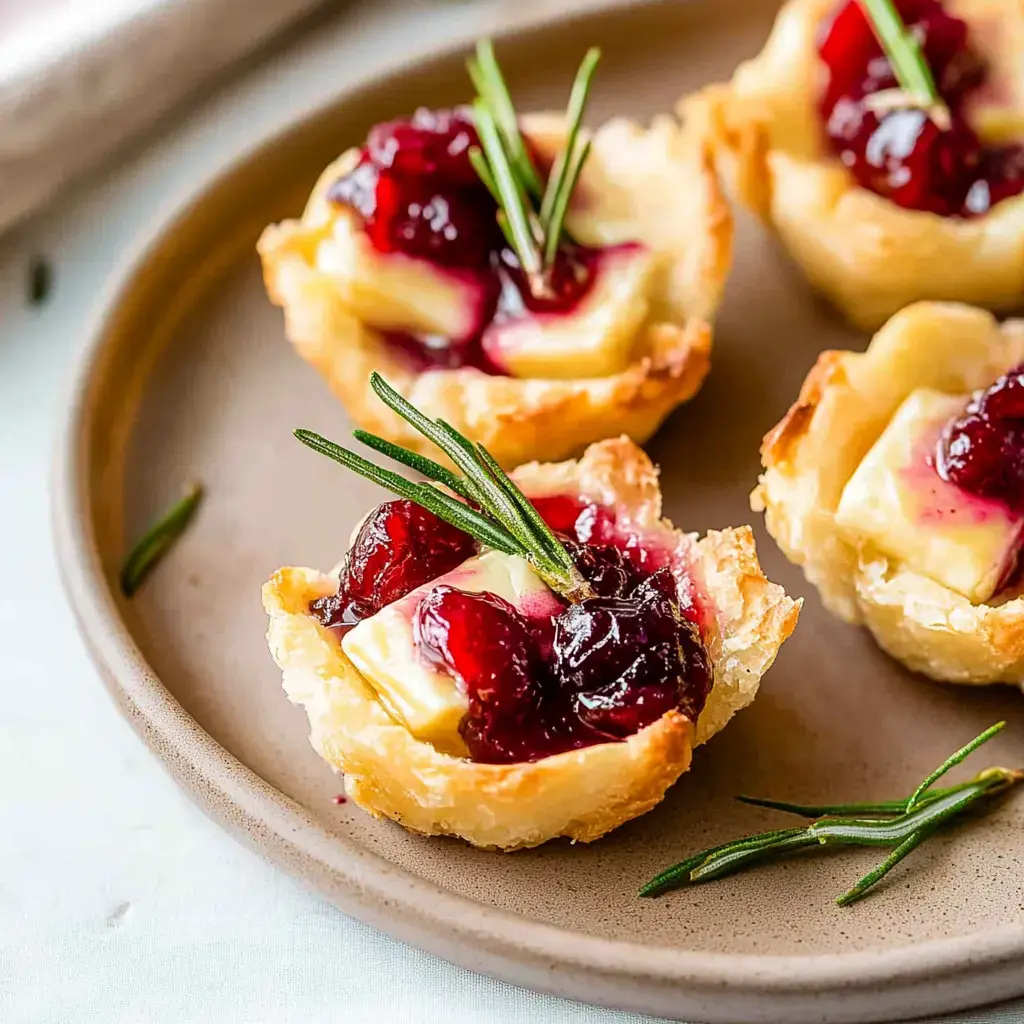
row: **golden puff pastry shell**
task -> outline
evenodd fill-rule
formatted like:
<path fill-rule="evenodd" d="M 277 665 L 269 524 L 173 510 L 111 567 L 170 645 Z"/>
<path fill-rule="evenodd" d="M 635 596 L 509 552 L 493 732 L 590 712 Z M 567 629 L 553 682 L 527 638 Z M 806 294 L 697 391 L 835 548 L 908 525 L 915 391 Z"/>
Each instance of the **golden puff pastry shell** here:
<path fill-rule="evenodd" d="M 1000 312 L 1020 307 L 1024 281 L 1024 195 L 1004 200 L 986 214 L 969 220 L 904 209 L 858 185 L 846 169 L 824 150 L 824 131 L 817 105 L 826 71 L 817 54 L 817 32 L 837 5 L 836 0 L 787 0 L 760 55 L 740 65 L 729 85 L 713 85 L 680 102 L 680 111 L 724 159 L 740 199 L 771 224 L 813 285 L 831 299 L 852 323 L 873 330 L 910 302 L 929 299 L 967 302 Z M 984 55 L 990 67 L 990 93 L 999 97 L 999 106 L 979 106 L 972 117 L 979 132 L 997 142 L 1024 137 L 1024 2 L 1020 0 L 949 0 L 945 6 L 970 24 L 972 45 Z"/>
<path fill-rule="evenodd" d="M 709 648 L 715 667 L 714 688 L 696 726 L 674 710 L 622 743 L 601 744 L 527 763 L 506 765 L 481 764 L 443 754 L 413 736 L 387 714 L 332 635 L 308 614 L 309 601 L 336 590 L 337 579 L 306 568 L 281 568 L 264 587 L 263 600 L 270 619 L 268 641 L 291 701 L 304 705 L 310 721 L 312 746 L 334 767 L 345 774 L 346 793 L 374 816 L 391 818 L 416 833 L 456 835 L 477 846 L 507 850 L 535 846 L 562 835 L 587 843 L 655 806 L 690 762 L 692 748 L 720 730 L 736 711 L 753 701 L 760 679 L 795 626 L 800 606 L 761 573 L 749 527 L 710 533 L 701 540 L 678 533 L 662 518 L 656 472 L 644 453 L 624 438 L 592 445 L 579 462 L 525 466 L 515 475 L 522 486 L 531 493 L 576 493 L 601 501 L 613 500 L 638 529 L 655 532 L 677 544 L 691 545 L 713 608 L 715 622 Z"/>
<path fill-rule="evenodd" d="M 789 559 L 799 565 L 831 611 L 848 622 L 865 624 L 883 648 L 913 669 L 938 680 L 968 684 L 1024 681 L 1024 597 L 992 605 L 974 605 L 965 597 L 877 551 L 872 545 L 851 543 L 837 528 L 834 515 L 845 485 L 904 399 L 916 388 L 930 388 L 958 395 L 987 387 L 1002 373 L 1024 361 L 1024 320 L 1000 324 L 987 312 L 958 304 L 917 303 L 900 312 L 880 330 L 865 353 L 824 351 L 806 378 L 799 397 L 779 424 L 766 436 L 762 451 L 764 472 L 751 498 L 754 509 L 764 509 L 767 528 Z"/>
<path fill-rule="evenodd" d="M 394 348 L 344 306 L 330 277 L 317 268 L 316 250 L 335 217 L 351 215 L 330 205 L 325 195 L 333 182 L 353 165 L 357 152 L 351 149 L 322 173 L 301 218 L 268 227 L 258 243 L 268 295 L 284 309 L 286 333 L 300 355 L 317 368 L 360 426 L 427 454 L 425 439 L 380 403 L 367 384 L 375 369 L 428 416 L 443 418 L 462 432 L 485 444 L 502 465 L 511 467 L 533 459 L 556 461 L 577 454 L 592 441 L 622 433 L 641 443 L 651 436 L 671 411 L 698 391 L 709 369 L 712 333 L 709 321 L 716 310 L 732 257 L 732 219 L 707 149 L 669 117 L 661 117 L 648 129 L 619 118 L 598 129 L 578 189 L 579 209 L 570 212 L 569 226 L 581 241 L 601 245 L 640 240 L 659 253 L 659 270 L 649 297 L 650 314 L 635 347 L 635 360 L 620 373 L 583 379 L 545 379 L 487 375 L 473 368 L 415 372 Z M 561 119 L 552 115 L 529 115 L 524 126 L 541 150 L 556 150 L 563 134 Z"/>

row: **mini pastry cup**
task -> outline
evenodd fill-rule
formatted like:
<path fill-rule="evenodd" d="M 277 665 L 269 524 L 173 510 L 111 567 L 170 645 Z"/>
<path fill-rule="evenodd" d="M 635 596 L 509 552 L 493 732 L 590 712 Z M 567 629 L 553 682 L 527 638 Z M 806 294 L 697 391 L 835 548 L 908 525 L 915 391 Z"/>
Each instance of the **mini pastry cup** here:
<path fill-rule="evenodd" d="M 678 107 L 715 150 L 741 201 L 771 225 L 812 284 L 829 298 L 854 325 L 873 330 L 907 304 L 925 299 L 967 302 L 997 311 L 1020 309 L 1024 276 L 1024 195 L 1005 200 L 984 215 L 968 220 L 905 209 L 859 186 L 844 166 L 825 150 L 824 130 L 817 105 L 826 71 L 817 54 L 818 32 L 837 5 L 836 0 L 787 0 L 760 55 L 740 65 L 729 84 L 711 86 L 681 101 Z M 979 133 L 995 142 L 1024 137 L 1024 79 L 1020 56 L 1024 51 L 1024 4 L 999 0 L 953 0 L 945 5 L 970 23 L 973 44 L 989 62 L 992 85 L 972 116 Z"/>
<path fill-rule="evenodd" d="M 391 718 L 343 651 L 336 637 L 309 614 L 309 601 L 337 590 L 337 578 L 306 568 L 282 568 L 264 585 L 263 601 L 270 618 L 268 641 L 290 700 L 304 706 L 310 719 L 312 745 L 329 764 L 345 775 L 346 794 L 372 815 L 393 819 L 415 833 L 456 835 L 477 846 L 507 850 L 536 846 L 561 835 L 587 843 L 654 807 L 689 765 L 693 747 L 708 740 L 755 697 L 760 680 L 796 624 L 800 605 L 761 573 L 749 527 L 710 532 L 702 539 L 676 531 L 662 516 L 657 473 L 645 454 L 625 437 L 592 445 L 578 462 L 524 465 L 514 476 L 528 494 L 575 494 L 616 507 L 620 521 L 673 552 L 673 564 L 690 572 L 704 596 L 705 630 L 714 667 L 714 685 L 697 723 L 674 710 L 623 742 L 596 745 L 521 764 L 483 764 L 441 753 Z"/>
<path fill-rule="evenodd" d="M 844 487 L 905 398 L 918 387 L 961 394 L 987 387 L 999 376 L 1024 360 L 1024 321 L 997 322 L 990 313 L 959 304 L 918 303 L 895 315 L 876 335 L 865 353 L 824 351 L 804 381 L 799 397 L 783 419 L 766 437 L 761 451 L 764 471 L 752 496 L 752 508 L 764 511 L 767 529 L 790 560 L 801 566 L 831 612 L 846 621 L 866 625 L 883 648 L 912 669 L 938 680 L 964 684 L 1021 683 L 1024 679 L 1024 596 L 993 604 L 972 604 L 967 598 L 877 551 L 873 544 L 849 538 L 836 525 L 835 514 Z"/>
<path fill-rule="evenodd" d="M 491 376 L 473 368 L 412 370 L 407 359 L 346 307 L 330 274 L 318 267 L 318 250 L 340 219 L 355 216 L 325 198 L 332 183 L 353 166 L 358 152 L 350 149 L 322 173 L 301 218 L 268 227 L 258 245 L 269 297 L 284 310 L 286 334 L 301 356 L 317 368 L 360 426 L 422 452 L 425 440 L 375 399 L 367 383 L 374 369 L 428 416 L 444 418 L 462 432 L 484 443 L 502 465 L 509 468 L 530 460 L 558 460 L 577 454 L 590 442 L 623 433 L 640 443 L 649 438 L 673 409 L 697 393 L 709 369 L 712 334 L 710 320 L 717 308 L 732 258 L 732 218 L 706 145 L 667 116 L 656 119 L 649 130 L 624 119 L 607 123 L 594 134 L 591 153 L 577 189 L 578 203 L 568 216 L 568 226 L 579 241 L 600 246 L 642 241 L 657 255 L 658 268 L 649 296 L 649 312 L 634 342 L 632 362 L 620 372 L 604 377 L 552 379 Z M 538 114 L 524 118 L 524 126 L 541 155 L 553 156 L 565 140 L 562 117 Z"/>

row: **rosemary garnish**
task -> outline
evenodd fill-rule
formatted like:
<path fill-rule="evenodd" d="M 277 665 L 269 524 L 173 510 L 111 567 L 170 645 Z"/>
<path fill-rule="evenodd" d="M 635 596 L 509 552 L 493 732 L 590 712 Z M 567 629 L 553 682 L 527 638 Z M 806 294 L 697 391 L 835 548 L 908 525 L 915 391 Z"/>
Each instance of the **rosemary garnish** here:
<path fill-rule="evenodd" d="M 541 296 L 550 292 L 550 275 L 564 231 L 565 219 L 580 173 L 590 151 L 590 142 L 579 137 L 594 72 L 600 59 L 600 51 L 593 47 L 585 54 L 572 87 L 566 115 L 566 144 L 556 161 L 544 186 L 521 134 L 515 109 L 489 39 L 477 43 L 476 55 L 467 62 L 470 77 L 478 94 L 471 108 L 481 145 L 470 150 L 469 157 L 476 172 L 498 202 L 498 221 L 527 278 L 531 292 Z"/>
<path fill-rule="evenodd" d="M 138 590 L 142 583 L 188 526 L 197 508 L 203 493 L 202 484 L 191 483 L 184 496 L 173 505 L 147 530 L 128 555 L 120 572 L 119 580 L 122 593 L 127 597 L 132 597 Z"/>
<path fill-rule="evenodd" d="M 53 272 L 52 266 L 48 260 L 42 257 L 37 257 L 31 262 L 28 275 L 27 290 L 28 301 L 33 306 L 39 306 L 46 302 L 52 292 Z"/>
<path fill-rule="evenodd" d="M 369 378 L 373 390 L 385 404 L 438 447 L 462 473 L 455 473 L 434 461 L 368 432 L 356 430 L 354 436 L 372 449 L 446 487 L 451 494 L 432 484 L 412 482 L 309 430 L 295 430 L 295 436 L 307 446 L 394 493 L 415 502 L 483 544 L 503 552 L 524 557 L 551 588 L 574 603 L 594 595 L 590 586 L 578 571 L 570 555 L 527 498 L 482 444 L 475 444 L 443 420 L 430 420 L 399 394 L 376 372 Z"/>
<path fill-rule="evenodd" d="M 861 5 L 887 57 L 900 88 L 884 90 L 866 97 L 865 104 L 877 113 L 910 107 L 923 109 L 940 129 L 947 130 L 950 126 L 949 110 L 939 94 L 932 72 L 925 58 L 919 41 L 903 22 L 893 0 L 860 0 Z"/>
<path fill-rule="evenodd" d="M 986 802 L 1024 780 L 1024 771 L 995 767 L 987 769 L 967 782 L 944 788 L 933 788 L 936 781 L 1003 729 L 1007 723 L 1000 721 L 956 752 L 926 778 L 908 799 L 881 802 L 810 806 L 749 797 L 738 797 L 743 802 L 817 819 L 806 827 L 777 830 L 750 836 L 702 851 L 665 870 L 641 888 L 640 896 L 656 896 L 673 889 L 723 877 L 758 862 L 794 851 L 825 846 L 869 846 L 894 847 L 887 858 L 834 901 L 843 907 L 859 899 L 905 857 L 953 819 L 975 805 Z"/>

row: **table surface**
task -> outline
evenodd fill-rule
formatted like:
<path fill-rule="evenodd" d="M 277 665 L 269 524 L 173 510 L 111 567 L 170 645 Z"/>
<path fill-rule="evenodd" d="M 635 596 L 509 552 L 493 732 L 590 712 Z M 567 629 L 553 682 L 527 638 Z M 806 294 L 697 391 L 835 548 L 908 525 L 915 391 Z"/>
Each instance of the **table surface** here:
<path fill-rule="evenodd" d="M 388 5 L 358 4 L 243 75 L 162 133 L 158 140 L 87 182 L 0 242 L 0 518 L 5 537 L 0 556 L 7 584 L 0 591 L 0 648 L 6 652 L 0 749 L 0 1019 L 11 1024 L 78 1024 L 356 1022 L 606 1021 L 627 1024 L 647 1019 L 530 993 L 449 965 L 347 918 L 236 843 L 193 806 L 116 712 L 86 654 L 63 596 L 50 537 L 48 470 L 68 372 L 82 341 L 82 327 L 104 282 L 139 229 L 151 221 L 167 196 L 223 165 L 232 149 L 280 124 L 323 92 L 324 77 L 357 77 L 398 44 L 410 50 L 488 32 L 509 7 L 494 0 L 461 5 L 403 2 Z M 53 294 L 37 308 L 26 302 L 28 269 L 42 255 L 53 264 Z M 1024 1019 L 1024 1001 L 1012 1007 L 956 1016 L 948 1021 L 1009 1024 Z"/>

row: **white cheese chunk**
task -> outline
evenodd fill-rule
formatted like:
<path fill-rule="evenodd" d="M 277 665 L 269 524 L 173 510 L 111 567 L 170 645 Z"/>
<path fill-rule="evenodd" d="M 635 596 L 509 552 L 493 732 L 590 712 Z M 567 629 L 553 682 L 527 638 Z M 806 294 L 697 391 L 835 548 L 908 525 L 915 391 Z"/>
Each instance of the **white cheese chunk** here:
<path fill-rule="evenodd" d="M 657 261 L 653 251 L 638 245 L 629 245 L 602 255 L 592 287 L 573 310 L 562 313 L 530 314 L 507 322 L 492 324 L 483 335 L 484 350 L 490 358 L 512 376 L 526 378 L 566 379 L 609 376 L 622 371 L 632 362 L 636 338 L 648 316 L 649 306 L 648 296 Z"/>
<path fill-rule="evenodd" d="M 465 753 L 458 727 L 468 708 L 468 699 L 453 677 L 430 666 L 420 657 L 415 640 L 413 622 L 418 603 L 436 586 L 446 584 L 471 593 L 492 592 L 527 614 L 553 614 L 559 607 L 557 599 L 524 559 L 491 550 L 467 560 L 453 571 L 421 587 L 357 625 L 342 638 L 343 651 L 372 686 L 391 715 L 406 726 L 413 735 L 448 753 Z"/>
<path fill-rule="evenodd" d="M 949 420 L 962 412 L 968 398 L 920 388 L 909 395 L 846 485 L 836 513 L 836 522 L 852 540 L 868 539 L 878 550 L 978 603 L 988 600 L 1002 581 L 1021 541 L 1023 520 L 1009 512 L 1001 502 L 975 496 L 942 479 L 935 468 L 935 452 L 942 431 Z"/>
<path fill-rule="evenodd" d="M 331 277 L 345 306 L 364 323 L 373 328 L 444 337 L 459 340 L 469 337 L 475 331 L 482 297 L 480 286 L 468 278 L 421 260 L 398 253 L 379 253 L 357 220 L 350 216 L 338 216 L 331 234 L 320 244 L 317 255 L 317 268 Z"/>

